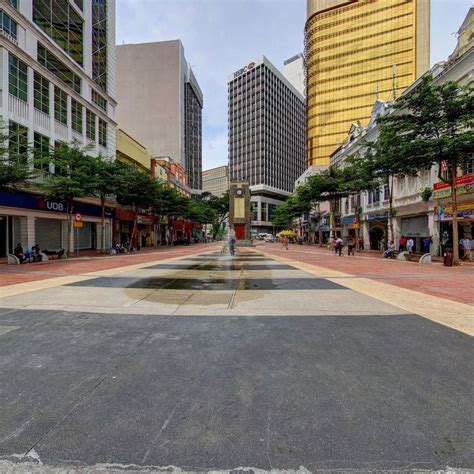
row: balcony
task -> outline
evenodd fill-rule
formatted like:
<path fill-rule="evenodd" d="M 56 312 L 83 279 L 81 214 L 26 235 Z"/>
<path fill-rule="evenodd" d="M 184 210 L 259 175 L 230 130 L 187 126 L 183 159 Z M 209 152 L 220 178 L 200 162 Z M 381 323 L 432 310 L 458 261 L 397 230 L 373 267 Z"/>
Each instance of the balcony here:
<path fill-rule="evenodd" d="M 14 96 L 9 93 L 8 100 L 8 108 L 9 112 L 19 118 L 26 120 L 28 120 L 28 106 L 27 102 L 25 102 Z"/>
<path fill-rule="evenodd" d="M 55 135 L 63 139 L 67 140 L 68 138 L 68 131 L 67 127 L 63 124 L 55 120 Z"/>
<path fill-rule="evenodd" d="M 35 108 L 33 113 L 34 119 L 34 123 L 35 127 L 37 127 L 49 132 L 51 127 L 50 124 L 50 116 L 47 114 Z"/>

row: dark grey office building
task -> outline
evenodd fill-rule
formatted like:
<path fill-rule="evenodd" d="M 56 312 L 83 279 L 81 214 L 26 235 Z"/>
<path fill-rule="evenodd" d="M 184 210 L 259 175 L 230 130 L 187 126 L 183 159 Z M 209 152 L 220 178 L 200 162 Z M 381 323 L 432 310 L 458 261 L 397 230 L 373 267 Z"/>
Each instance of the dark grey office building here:
<path fill-rule="evenodd" d="M 293 192 L 295 180 L 305 171 L 305 105 L 304 98 L 273 64 L 266 57 L 262 56 L 230 75 L 228 79 L 228 122 L 229 172 L 231 181 L 248 181 L 252 194 L 252 227 L 255 232 L 272 231 L 271 219 L 273 211 L 282 200 Z"/>
<path fill-rule="evenodd" d="M 185 106 L 185 167 L 188 178 L 188 185 L 191 189 L 202 190 L 202 121 L 203 95 L 200 88 L 190 67 L 188 65 L 188 70 L 186 78 L 184 94 Z"/>

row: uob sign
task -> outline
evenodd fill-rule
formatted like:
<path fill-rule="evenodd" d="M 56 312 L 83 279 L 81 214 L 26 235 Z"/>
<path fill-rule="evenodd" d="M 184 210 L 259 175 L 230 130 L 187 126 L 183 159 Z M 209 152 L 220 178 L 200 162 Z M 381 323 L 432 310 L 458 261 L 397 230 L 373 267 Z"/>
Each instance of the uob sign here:
<path fill-rule="evenodd" d="M 46 210 L 56 212 L 65 212 L 65 205 L 64 203 L 60 201 L 40 200 L 39 201 L 38 205 L 40 210 Z"/>

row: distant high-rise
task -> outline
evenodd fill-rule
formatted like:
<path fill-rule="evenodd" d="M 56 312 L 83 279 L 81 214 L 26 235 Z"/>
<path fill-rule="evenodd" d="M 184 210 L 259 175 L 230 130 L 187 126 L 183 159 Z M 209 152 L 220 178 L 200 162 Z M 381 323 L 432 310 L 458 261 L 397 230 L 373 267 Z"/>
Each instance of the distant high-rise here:
<path fill-rule="evenodd" d="M 363 126 L 367 125 L 375 99 L 390 100 L 396 97 L 428 69 L 429 63 L 430 0 L 308 0 L 308 18 L 305 30 L 307 97 L 307 165 L 328 166 L 330 156 L 345 138 L 352 123 L 358 122 Z"/>
<path fill-rule="evenodd" d="M 229 191 L 229 173 L 228 166 L 225 165 L 203 171 L 202 174 L 202 188 L 203 192 L 208 192 L 214 195 L 214 196 L 221 197 L 225 195 L 225 193 Z"/>
<path fill-rule="evenodd" d="M 304 57 L 302 53 L 300 53 L 284 61 L 283 74 L 288 80 L 298 91 L 302 96 L 306 96 L 305 87 L 305 72 Z"/>
<path fill-rule="evenodd" d="M 202 153 L 202 119 L 203 95 L 191 68 L 186 60 L 182 43 L 178 40 L 138 44 L 117 45 L 117 93 L 118 97 L 117 120 L 121 127 L 141 142 L 151 153 L 153 157 L 168 156 L 185 167 L 188 177 L 189 188 L 201 189 Z"/>
<path fill-rule="evenodd" d="M 296 89 L 268 59 L 262 56 L 231 74 L 228 79 L 228 105 L 229 171 L 231 181 L 248 181 L 252 192 L 253 228 L 263 231 L 272 231 L 271 217 L 274 209 L 284 198 L 292 193 L 296 178 L 303 172 L 305 164 L 304 153 L 304 119 L 305 115 L 304 98 Z"/>

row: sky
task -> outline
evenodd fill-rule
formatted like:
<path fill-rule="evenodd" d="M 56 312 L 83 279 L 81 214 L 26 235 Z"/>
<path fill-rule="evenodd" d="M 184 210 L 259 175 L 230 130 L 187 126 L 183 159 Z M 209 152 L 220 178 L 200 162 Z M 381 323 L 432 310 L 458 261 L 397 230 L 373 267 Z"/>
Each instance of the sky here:
<path fill-rule="evenodd" d="M 203 170 L 227 163 L 227 76 L 263 54 L 280 70 L 285 60 L 303 51 L 304 29 L 306 18 L 306 0 L 117 0 L 117 44 L 150 42 L 180 39 L 184 45 L 186 58 L 191 65 L 204 95 L 203 124 Z M 444 60 L 452 53 L 456 44 L 456 34 L 474 0 L 431 0 L 431 64 Z"/>

